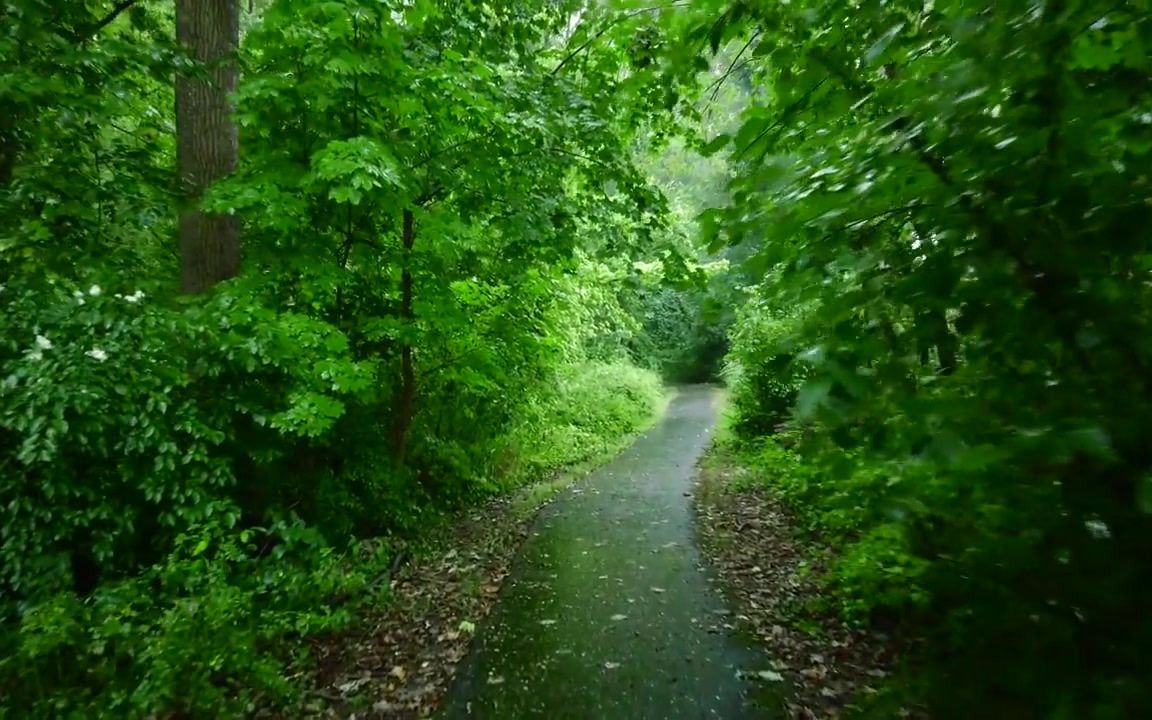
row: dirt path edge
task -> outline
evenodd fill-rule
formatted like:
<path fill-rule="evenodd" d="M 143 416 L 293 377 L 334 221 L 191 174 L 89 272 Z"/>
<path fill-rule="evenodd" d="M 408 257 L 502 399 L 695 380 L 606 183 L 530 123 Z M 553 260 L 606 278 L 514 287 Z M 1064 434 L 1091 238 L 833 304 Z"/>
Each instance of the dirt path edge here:
<path fill-rule="evenodd" d="M 849 629 L 832 617 L 815 615 L 806 610 L 819 592 L 819 568 L 810 561 L 817 554 L 801 538 L 783 505 L 763 483 L 750 482 L 749 472 L 729 444 L 721 439 L 711 447 L 698 464 L 696 499 L 697 528 L 703 556 L 714 571 L 742 629 L 762 645 L 772 659 L 775 671 L 769 679 L 786 685 L 785 717 L 801 719 L 838 718 L 851 714 L 889 676 L 896 661 L 891 639 L 880 633 Z"/>

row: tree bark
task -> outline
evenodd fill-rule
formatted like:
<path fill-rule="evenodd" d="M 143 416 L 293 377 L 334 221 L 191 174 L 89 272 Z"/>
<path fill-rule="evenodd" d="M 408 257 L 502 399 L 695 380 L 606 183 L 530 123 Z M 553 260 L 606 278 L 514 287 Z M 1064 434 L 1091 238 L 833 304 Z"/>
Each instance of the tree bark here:
<path fill-rule="evenodd" d="M 413 360 L 413 349 L 411 339 L 404 336 L 401 347 L 401 380 L 398 406 L 393 429 L 394 455 L 397 465 L 405 464 L 409 432 L 413 421 L 416 389 L 416 381 Z M 404 324 L 404 330 L 410 333 L 414 321 L 413 298 L 413 283 L 411 271 L 411 259 L 414 242 L 414 221 L 412 211 L 405 209 L 403 213 L 403 226 L 402 235 L 403 251 L 401 285 L 402 294 L 401 303 L 401 314 Z"/>
<path fill-rule="evenodd" d="M 181 191 L 184 197 L 179 223 L 181 258 L 181 287 L 185 293 L 198 293 L 238 274 L 240 261 L 238 224 L 232 215 L 208 215 L 197 206 L 211 184 L 235 170 L 238 154 L 238 136 L 229 95 L 236 90 L 238 74 L 235 58 L 239 34 L 239 0 L 176 0 L 176 37 L 199 67 L 195 72 L 178 75 L 176 81 L 177 163 Z"/>

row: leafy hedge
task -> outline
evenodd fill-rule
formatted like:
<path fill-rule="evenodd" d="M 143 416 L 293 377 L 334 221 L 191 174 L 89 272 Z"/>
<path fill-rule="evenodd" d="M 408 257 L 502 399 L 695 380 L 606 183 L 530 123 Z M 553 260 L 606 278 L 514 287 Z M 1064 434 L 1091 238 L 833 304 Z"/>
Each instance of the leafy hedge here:
<path fill-rule="evenodd" d="M 243 716 L 265 706 L 290 707 L 301 701 L 300 684 L 292 680 L 307 657 L 309 635 L 348 626 L 358 605 L 375 599 L 369 591 L 383 587 L 389 569 L 384 545 L 336 553 L 319 534 L 296 521 L 282 521 L 266 529 L 229 530 L 217 525 L 199 526 L 177 537 L 174 549 L 163 561 L 132 577 L 102 584 L 86 599 L 65 590 L 25 608 L 19 635 L 5 640 L 5 658 L 0 663 L 0 682 L 5 698 L 0 717 L 153 717 L 177 712 L 192 717 Z"/>

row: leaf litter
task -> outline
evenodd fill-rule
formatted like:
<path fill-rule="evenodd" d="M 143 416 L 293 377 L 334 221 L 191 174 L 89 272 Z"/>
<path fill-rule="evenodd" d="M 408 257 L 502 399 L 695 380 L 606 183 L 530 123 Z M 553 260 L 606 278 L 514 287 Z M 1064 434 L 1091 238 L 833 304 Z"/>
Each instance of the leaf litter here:
<path fill-rule="evenodd" d="M 732 482 L 745 473 L 728 450 L 714 448 L 701 462 L 695 504 L 702 552 L 734 609 L 734 621 L 753 636 L 772 658 L 772 669 L 745 671 L 741 675 L 766 683 L 786 683 L 789 690 L 784 709 L 788 718 L 799 720 L 838 718 L 850 715 L 856 698 L 877 692 L 877 683 L 890 675 L 897 661 L 894 639 L 882 633 L 850 629 L 834 617 L 803 615 L 803 625 L 797 610 L 820 594 L 816 579 L 820 568 L 811 566 L 811 553 L 800 541 L 785 509 L 766 489 Z"/>
<path fill-rule="evenodd" d="M 509 572 L 512 560 L 527 537 L 534 515 L 517 508 L 509 498 L 495 499 L 452 526 L 430 549 L 414 550 L 381 581 L 389 583 L 388 599 L 361 611 L 354 627 L 340 633 L 314 638 L 310 644 L 316 667 L 312 681 L 313 689 L 290 717 L 407 720 L 432 716 L 452 681 L 456 668 L 469 650 L 479 623 L 488 615 Z M 488 683 L 504 683 L 504 677 L 491 677 Z"/>

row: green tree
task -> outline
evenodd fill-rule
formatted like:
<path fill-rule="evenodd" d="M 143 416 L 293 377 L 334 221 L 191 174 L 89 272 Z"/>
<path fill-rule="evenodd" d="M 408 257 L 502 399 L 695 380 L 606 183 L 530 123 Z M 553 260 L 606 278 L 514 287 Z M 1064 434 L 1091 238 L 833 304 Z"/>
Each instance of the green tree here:
<path fill-rule="evenodd" d="M 0 716 L 239 716 L 266 705 L 290 707 L 300 690 L 286 670 L 309 634 L 341 627 L 385 570 L 392 537 L 418 535 L 469 501 L 610 448 L 650 417 L 661 396 L 656 375 L 629 365 L 623 345 L 635 323 L 615 292 L 629 262 L 667 255 L 666 206 L 631 159 L 635 129 L 656 121 L 668 102 L 652 68 L 637 72 L 628 61 L 633 36 L 650 18 L 596 5 L 573 20 L 576 4 L 545 1 L 514 4 L 279 0 L 246 17 L 239 54 L 235 3 L 65 3 L 18 0 L 0 5 L 0 158 L 0 504 L 8 512 L 0 534 Z M 244 267 L 238 266 L 237 224 L 244 224 Z"/>
<path fill-rule="evenodd" d="M 832 578 L 865 615 L 899 614 L 924 639 L 916 660 L 932 662 L 913 687 L 939 717 L 964 716 L 975 708 L 999 717 L 1135 717 L 1149 712 L 1137 656 L 1152 628 L 1139 611 L 1152 591 L 1146 563 L 1152 527 L 1146 499 L 1152 461 L 1141 433 L 1152 411 L 1147 398 L 1148 310 L 1147 181 L 1152 24 L 1144 6 L 1080 2 L 976 6 L 964 2 L 771 4 L 712 2 L 668 12 L 666 26 L 682 38 L 682 55 L 669 61 L 690 75 L 689 53 L 735 41 L 763 95 L 746 109 L 740 129 L 721 135 L 710 149 L 727 149 L 735 172 L 731 204 L 706 216 L 713 247 L 743 243 L 756 249 L 745 267 L 763 279 L 739 327 L 736 355 L 748 377 L 773 374 L 796 394 L 796 422 L 814 429 L 800 450 L 825 476 L 803 500 L 824 505 L 849 547 Z M 772 385 L 751 383 L 744 392 L 769 395 Z M 794 316 L 784 334 L 777 320 Z"/>

